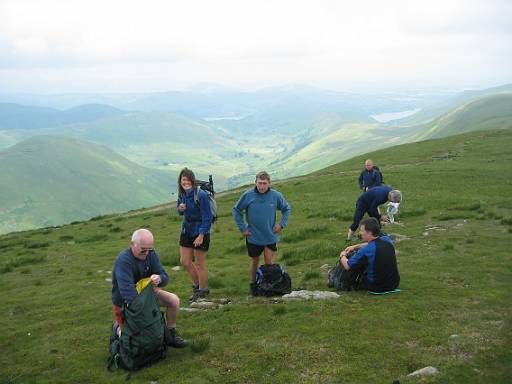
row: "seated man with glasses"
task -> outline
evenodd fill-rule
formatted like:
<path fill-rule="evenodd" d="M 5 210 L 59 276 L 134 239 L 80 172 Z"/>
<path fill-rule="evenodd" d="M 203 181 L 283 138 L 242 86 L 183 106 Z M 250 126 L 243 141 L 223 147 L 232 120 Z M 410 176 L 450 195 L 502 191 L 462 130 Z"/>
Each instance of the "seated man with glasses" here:
<path fill-rule="evenodd" d="M 171 293 L 159 288 L 165 286 L 169 282 L 169 278 L 161 264 L 158 256 L 153 247 L 153 235 L 148 229 L 138 229 L 133 234 L 131 240 L 130 247 L 119 253 L 114 264 L 112 274 L 112 293 L 113 311 L 118 325 L 117 330 L 119 336 L 122 330 L 122 312 L 121 308 L 124 303 L 129 304 L 134 300 L 137 295 L 136 285 L 139 280 L 146 278 L 150 278 L 154 286 L 155 293 L 159 301 L 159 305 L 167 308 L 166 314 L 167 322 L 170 332 L 172 341 L 169 345 L 176 348 L 184 348 L 188 343 L 176 334 L 176 322 L 180 306 L 180 301 L 177 295 Z"/>

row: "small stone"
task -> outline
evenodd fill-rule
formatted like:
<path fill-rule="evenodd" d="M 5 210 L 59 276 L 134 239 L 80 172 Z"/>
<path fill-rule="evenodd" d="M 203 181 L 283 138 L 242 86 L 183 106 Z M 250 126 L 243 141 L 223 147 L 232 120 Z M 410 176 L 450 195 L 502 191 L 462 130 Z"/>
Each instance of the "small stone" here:
<path fill-rule="evenodd" d="M 112 282 L 112 279 L 110 278 L 106 278 L 105 281 L 108 282 Z"/>
<path fill-rule="evenodd" d="M 325 264 L 321 266 L 320 269 L 325 270 L 327 270 L 331 268 L 329 264 Z"/>
<path fill-rule="evenodd" d="M 109 270 L 105 272 L 108 274 L 111 274 L 113 272 Z"/>
<path fill-rule="evenodd" d="M 221 299 L 216 299 L 213 301 L 221 305 L 226 305 L 231 303 L 231 299 L 227 298 L 219 298 Z"/>
<path fill-rule="evenodd" d="M 181 269 L 181 267 L 179 266 L 175 266 L 171 268 L 173 271 L 180 271 Z"/>
<path fill-rule="evenodd" d="M 435 375 L 439 373 L 439 370 L 436 368 L 431 366 L 427 366 L 427 367 L 422 368 L 411 373 L 406 376 L 411 377 L 419 377 Z"/>
<path fill-rule="evenodd" d="M 457 334 L 453 334 L 449 336 L 449 339 L 455 339 L 459 337 L 459 335 Z"/>
<path fill-rule="evenodd" d="M 427 232 L 423 232 L 423 236 L 427 236 L 430 234 Z"/>

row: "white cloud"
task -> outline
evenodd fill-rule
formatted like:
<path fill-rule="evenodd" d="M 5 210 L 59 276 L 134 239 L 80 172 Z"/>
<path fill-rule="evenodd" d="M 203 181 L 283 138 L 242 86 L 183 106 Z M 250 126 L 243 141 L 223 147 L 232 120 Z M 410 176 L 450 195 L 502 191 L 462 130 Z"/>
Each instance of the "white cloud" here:
<path fill-rule="evenodd" d="M 34 91 L 43 87 L 54 91 L 86 89 L 104 87 L 110 90 L 160 90 L 177 85 L 207 81 L 238 85 L 266 85 L 285 82 L 332 82 L 342 87 L 374 84 L 378 86 L 405 85 L 480 84 L 510 81 L 512 77 L 512 52 L 511 35 L 512 3 L 505 1 L 467 1 L 443 0 L 423 2 L 415 1 L 378 1 L 278 0 L 154 1 L 1 0 L 0 5 L 0 88 Z"/>

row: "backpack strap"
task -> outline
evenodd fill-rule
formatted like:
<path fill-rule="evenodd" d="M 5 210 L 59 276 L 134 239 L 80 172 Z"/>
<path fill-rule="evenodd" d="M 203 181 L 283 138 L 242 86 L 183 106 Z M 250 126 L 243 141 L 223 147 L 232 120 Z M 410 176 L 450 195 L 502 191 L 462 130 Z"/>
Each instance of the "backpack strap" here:
<path fill-rule="evenodd" d="M 194 201 L 197 206 L 200 207 L 199 192 L 200 187 L 198 185 L 196 188 L 195 186 L 194 193 Z"/>

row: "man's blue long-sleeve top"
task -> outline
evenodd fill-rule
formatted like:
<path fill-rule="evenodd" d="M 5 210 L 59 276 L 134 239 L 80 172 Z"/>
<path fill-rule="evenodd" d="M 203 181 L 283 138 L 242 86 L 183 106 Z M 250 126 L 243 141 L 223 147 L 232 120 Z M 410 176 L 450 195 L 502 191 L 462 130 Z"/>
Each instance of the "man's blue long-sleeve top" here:
<path fill-rule="evenodd" d="M 247 241 L 252 244 L 259 245 L 267 245 L 277 243 L 280 239 L 273 231 L 276 221 L 276 211 L 280 210 L 282 214 L 280 224 L 282 228 L 286 227 L 291 212 L 291 208 L 281 193 L 271 188 L 266 193 L 259 193 L 256 187 L 245 192 L 240 198 L 233 208 L 232 213 L 240 232 L 244 232 L 247 228 L 251 232 L 251 236 L 247 237 Z M 246 213 L 247 224 L 244 223 L 244 210 Z"/>
<path fill-rule="evenodd" d="M 113 267 L 112 276 L 112 303 L 121 307 L 124 302 L 131 303 L 137 295 L 135 284 L 141 279 L 149 277 L 153 274 L 160 275 L 161 281 L 158 287 L 162 287 L 168 284 L 169 278 L 161 264 L 158 256 L 155 250 L 150 251 L 145 260 L 140 260 L 133 255 L 132 250 L 129 248 L 118 254 Z"/>
<path fill-rule="evenodd" d="M 382 184 L 382 178 L 380 172 L 375 169 L 373 169 L 370 171 L 364 169 L 361 173 L 359 177 L 359 186 L 362 191 L 363 189 L 367 187 L 369 189 L 379 186 Z"/>
<path fill-rule="evenodd" d="M 210 206 L 209 198 L 206 192 L 199 188 L 194 187 L 188 190 L 185 195 L 180 196 L 176 203 L 177 214 L 185 216 L 182 223 L 182 233 L 186 234 L 189 237 L 195 237 L 201 234 L 205 235 L 210 233 L 211 226 L 213 218 Z M 183 213 L 178 210 L 178 206 L 182 203 L 186 204 L 186 209 Z M 195 200 L 196 192 L 199 202 L 199 206 Z"/>
<path fill-rule="evenodd" d="M 357 201 L 356 206 L 368 212 L 369 216 L 380 220 L 380 215 L 378 211 L 378 206 L 387 202 L 389 193 L 393 189 L 385 184 L 381 186 L 372 188 L 360 195 Z"/>

